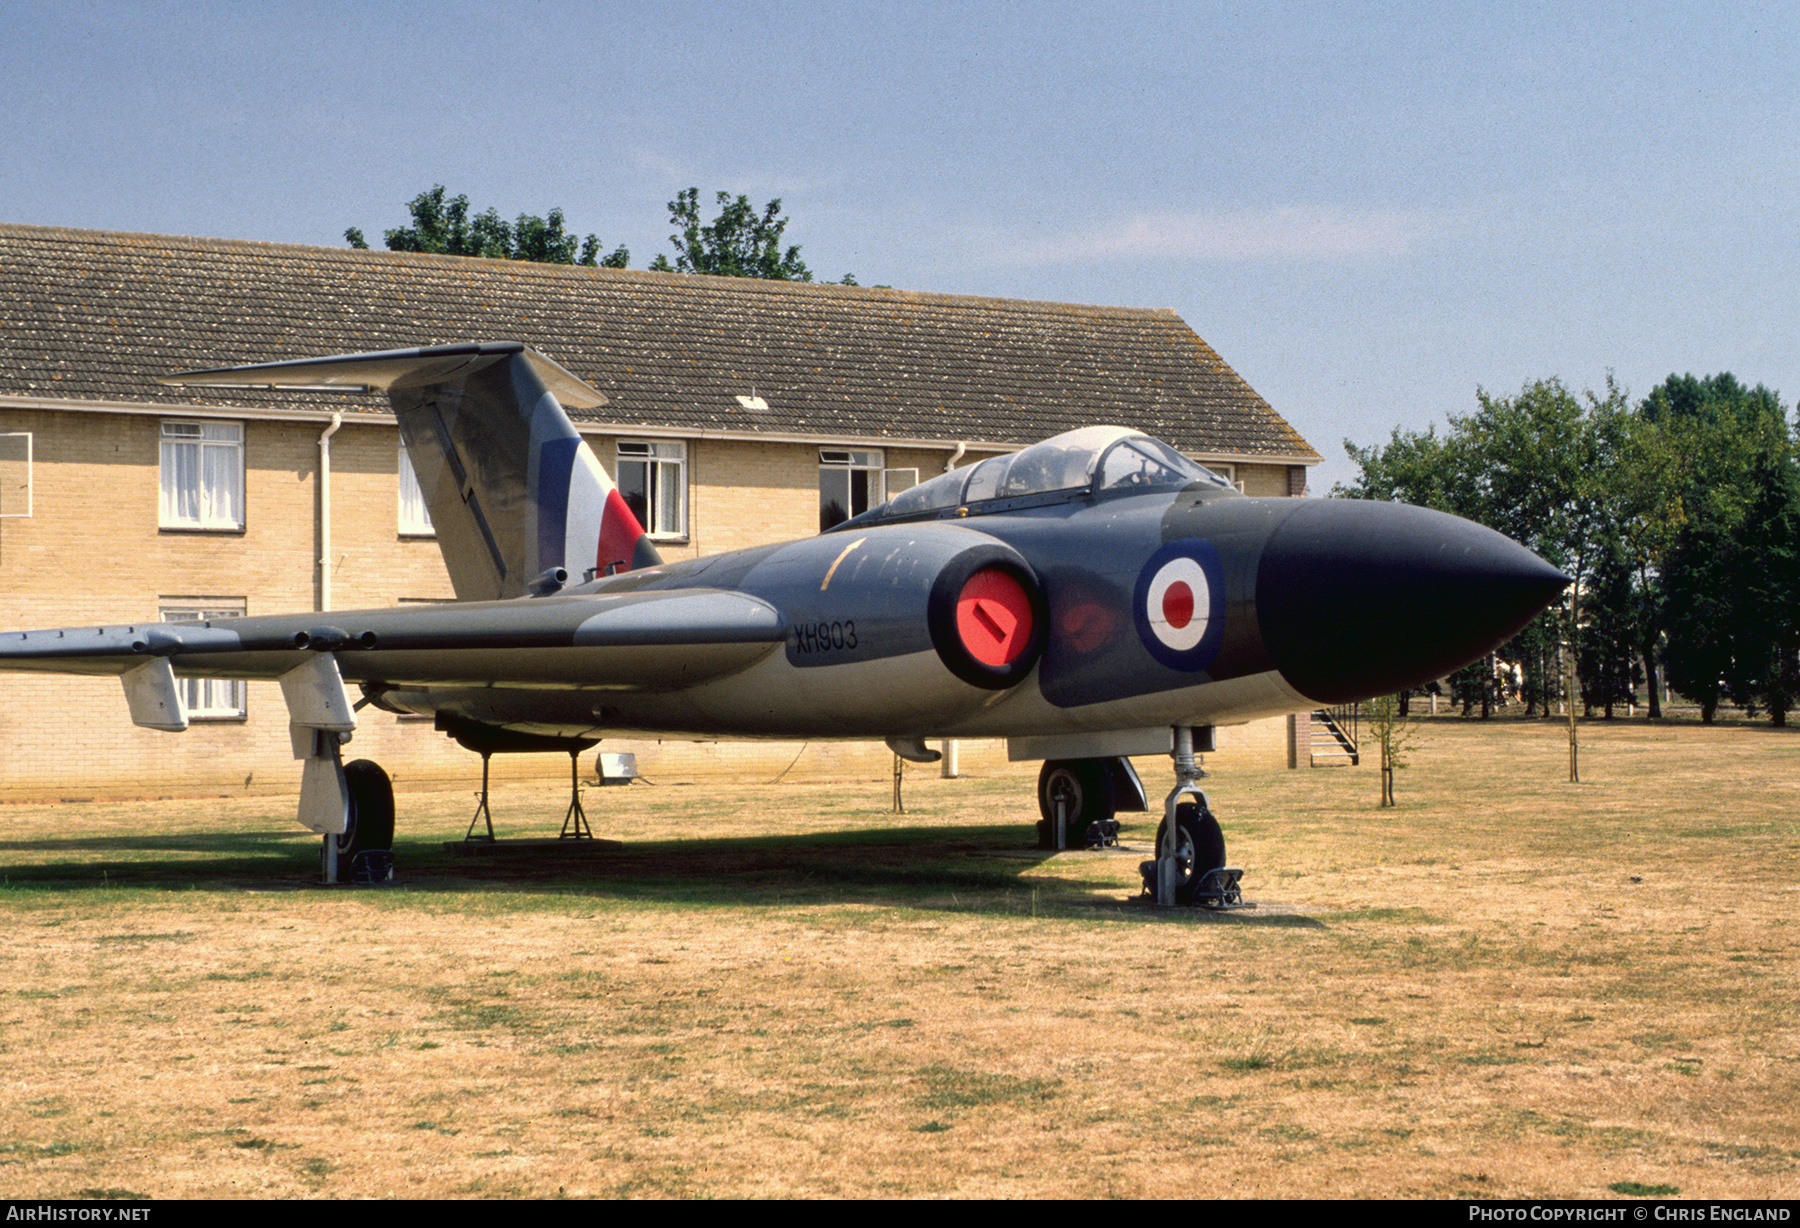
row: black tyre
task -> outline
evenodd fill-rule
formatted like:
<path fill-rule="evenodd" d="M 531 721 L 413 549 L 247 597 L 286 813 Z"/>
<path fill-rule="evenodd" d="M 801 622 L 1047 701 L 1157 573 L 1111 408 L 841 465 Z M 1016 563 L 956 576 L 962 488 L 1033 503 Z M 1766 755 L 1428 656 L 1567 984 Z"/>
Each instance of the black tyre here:
<path fill-rule="evenodd" d="M 1177 891 L 1177 904 L 1188 905 L 1193 903 L 1197 887 L 1208 873 L 1226 865 L 1225 844 L 1222 831 L 1214 816 L 1194 801 L 1178 803 L 1176 816 L 1178 835 L 1177 853 L 1179 876 Z M 1168 823 L 1166 818 L 1158 826 L 1156 847 L 1159 855 Z M 1154 862 L 1145 863 L 1149 867 L 1147 883 L 1154 883 Z"/>
<path fill-rule="evenodd" d="M 343 768 L 349 795 L 349 810 L 346 830 L 336 839 L 340 862 L 346 864 L 359 853 L 372 850 L 387 851 L 392 849 L 395 824 L 395 802 L 391 781 L 386 771 L 373 761 L 356 759 Z"/>
<path fill-rule="evenodd" d="M 1113 784 L 1106 760 L 1054 760 L 1045 762 L 1040 772 L 1038 796 L 1042 818 L 1038 825 L 1039 847 L 1052 848 L 1058 801 L 1065 802 L 1070 817 L 1064 834 L 1069 848 L 1079 848 L 1084 845 L 1087 829 L 1095 822 L 1113 819 L 1115 811 Z"/>

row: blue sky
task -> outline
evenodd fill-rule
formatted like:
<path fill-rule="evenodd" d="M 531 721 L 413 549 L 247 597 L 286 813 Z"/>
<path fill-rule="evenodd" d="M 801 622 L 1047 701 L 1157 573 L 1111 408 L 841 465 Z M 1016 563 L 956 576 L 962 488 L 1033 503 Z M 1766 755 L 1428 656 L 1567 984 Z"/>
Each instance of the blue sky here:
<path fill-rule="evenodd" d="M 1476 387 L 1505 394 L 1540 376 L 1599 389 L 1610 371 L 1638 397 L 1672 371 L 1724 371 L 1799 396 L 1800 15 L 1776 4 L 1619 4 L 847 3 L 189 3 L 11 3 L 0 151 L 0 220 L 332 245 L 351 224 L 372 236 L 405 221 L 404 202 L 436 182 L 509 216 L 562 206 L 573 228 L 631 248 L 635 268 L 668 249 L 666 202 L 687 186 L 780 199 L 814 275 L 931 291 L 1173 308 L 1327 457 L 1314 491 L 1351 475 L 1340 441 L 1371 442 L 1473 409 Z"/>

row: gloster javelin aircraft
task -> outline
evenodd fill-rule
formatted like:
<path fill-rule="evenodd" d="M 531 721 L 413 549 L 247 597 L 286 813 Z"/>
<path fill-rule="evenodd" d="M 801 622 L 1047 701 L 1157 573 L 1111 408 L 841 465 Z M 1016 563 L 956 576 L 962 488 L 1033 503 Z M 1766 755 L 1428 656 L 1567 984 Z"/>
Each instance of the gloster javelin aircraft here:
<path fill-rule="evenodd" d="M 379 766 L 341 760 L 361 706 L 429 716 L 471 749 L 578 749 L 615 735 L 880 739 L 911 760 L 931 760 L 926 738 L 1007 738 L 1013 760 L 1040 759 L 1040 832 L 1052 848 L 1108 825 L 1115 808 L 1146 806 L 1128 755 L 1172 755 L 1176 774 L 1145 888 L 1160 903 L 1241 903 L 1194 761 L 1214 727 L 1387 693 L 1438 677 L 1492 650 L 1562 592 L 1567 578 L 1515 542 L 1469 521 L 1413 507 L 1364 501 L 1249 497 L 1161 442 L 1124 428 L 1093 426 L 937 476 L 814 538 L 665 564 L 562 408 L 605 404 L 599 392 L 520 342 L 440 346 L 182 373 L 164 382 L 229 387 L 376 387 L 388 392 L 459 600 L 446 605 L 8 633 L 0 637 L 0 669 L 120 675 L 135 723 L 176 732 L 188 725 L 176 676 L 279 680 L 301 770 L 300 822 L 323 835 L 328 879 L 342 856 L 392 846 L 393 790 Z"/>

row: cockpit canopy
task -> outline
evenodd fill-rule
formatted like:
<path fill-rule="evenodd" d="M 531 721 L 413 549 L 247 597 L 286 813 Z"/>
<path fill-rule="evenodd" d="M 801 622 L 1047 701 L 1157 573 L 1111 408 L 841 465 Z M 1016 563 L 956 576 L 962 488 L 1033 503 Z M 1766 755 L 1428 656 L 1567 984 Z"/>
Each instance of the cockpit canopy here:
<path fill-rule="evenodd" d="M 1180 489 L 1200 481 L 1230 489 L 1227 481 L 1154 438 L 1121 426 L 1095 426 L 1064 433 L 1015 453 L 995 457 L 939 475 L 913 487 L 857 519 L 862 522 L 914 518 L 993 501 L 1007 501 L 1053 495 L 1099 495 Z M 988 509 L 971 507 L 972 513 Z"/>

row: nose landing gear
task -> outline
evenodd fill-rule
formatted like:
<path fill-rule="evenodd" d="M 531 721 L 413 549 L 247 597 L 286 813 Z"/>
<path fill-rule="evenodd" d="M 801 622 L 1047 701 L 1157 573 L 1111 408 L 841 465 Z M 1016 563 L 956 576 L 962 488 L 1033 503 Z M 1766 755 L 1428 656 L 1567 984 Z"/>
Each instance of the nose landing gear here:
<path fill-rule="evenodd" d="M 1202 775 L 1194 755 L 1194 729 L 1176 726 L 1173 756 L 1176 783 L 1165 801 L 1165 816 L 1156 833 L 1157 858 L 1140 864 L 1146 894 L 1159 906 L 1193 906 L 1218 911 L 1255 906 L 1243 901 L 1239 884 L 1243 870 L 1226 866 L 1223 834 L 1198 783 Z"/>

